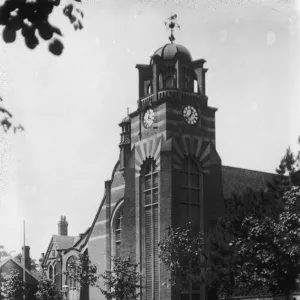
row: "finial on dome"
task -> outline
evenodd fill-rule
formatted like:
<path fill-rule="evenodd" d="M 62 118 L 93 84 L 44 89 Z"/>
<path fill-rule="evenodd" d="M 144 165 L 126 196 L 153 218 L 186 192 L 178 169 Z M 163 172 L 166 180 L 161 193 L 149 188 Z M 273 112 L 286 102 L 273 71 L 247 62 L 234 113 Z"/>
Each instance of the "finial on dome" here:
<path fill-rule="evenodd" d="M 166 27 L 171 30 L 171 35 L 169 36 L 169 40 L 170 40 L 172 44 L 175 39 L 174 35 L 173 34 L 174 28 L 178 28 L 180 31 L 180 27 L 178 23 L 177 22 L 177 14 L 171 14 L 171 15 L 165 22 Z"/>

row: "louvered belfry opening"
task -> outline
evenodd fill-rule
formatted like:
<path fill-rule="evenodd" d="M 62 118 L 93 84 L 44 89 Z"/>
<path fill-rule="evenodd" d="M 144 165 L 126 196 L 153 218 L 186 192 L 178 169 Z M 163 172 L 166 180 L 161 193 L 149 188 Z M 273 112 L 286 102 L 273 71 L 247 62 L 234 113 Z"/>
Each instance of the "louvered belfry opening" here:
<path fill-rule="evenodd" d="M 144 235 L 143 242 L 144 254 L 145 286 L 145 299 L 150 300 L 159 299 L 159 268 L 158 245 L 159 238 L 158 223 L 159 208 L 158 204 L 159 198 L 158 171 L 154 159 L 147 159 L 142 168 L 141 181 L 142 209 L 144 210 L 143 217 Z"/>
<path fill-rule="evenodd" d="M 188 222 L 192 222 L 193 226 L 193 230 L 195 234 L 200 231 L 200 195 L 201 179 L 198 165 L 196 161 L 193 157 L 186 157 L 182 165 L 181 175 L 180 182 L 180 204 L 181 218 L 180 223 L 182 227 Z M 181 300 L 190 300 L 199 299 L 200 295 L 200 287 L 199 283 L 190 282 L 188 286 L 182 288 L 181 293 Z M 190 267 L 190 272 L 193 272 L 191 265 Z"/>

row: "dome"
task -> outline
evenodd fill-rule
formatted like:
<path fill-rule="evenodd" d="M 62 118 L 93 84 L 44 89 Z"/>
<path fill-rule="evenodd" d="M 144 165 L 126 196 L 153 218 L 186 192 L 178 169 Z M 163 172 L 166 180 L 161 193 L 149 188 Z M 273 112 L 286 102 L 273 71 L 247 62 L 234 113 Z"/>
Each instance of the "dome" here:
<path fill-rule="evenodd" d="M 131 118 L 128 116 L 127 116 L 124 118 L 123 119 L 121 123 L 130 123 L 131 122 Z"/>
<path fill-rule="evenodd" d="M 164 59 L 165 60 L 171 60 L 176 56 L 174 55 L 179 54 L 183 56 L 189 60 L 190 61 L 192 61 L 192 57 L 190 51 L 185 47 L 184 46 L 173 43 L 169 43 L 158 49 L 154 52 L 153 56 L 158 55 Z M 152 63 L 152 57 L 151 59 L 150 63 Z"/>

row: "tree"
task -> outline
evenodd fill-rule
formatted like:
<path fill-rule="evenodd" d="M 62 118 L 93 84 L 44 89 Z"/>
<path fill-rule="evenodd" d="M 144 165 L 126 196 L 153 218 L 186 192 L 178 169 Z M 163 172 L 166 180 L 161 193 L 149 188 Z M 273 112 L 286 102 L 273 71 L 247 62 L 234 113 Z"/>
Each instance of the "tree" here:
<path fill-rule="evenodd" d="M 62 36 L 60 29 L 51 24 L 48 20 L 54 9 L 60 6 L 61 0 L 6 0 L 3 5 L 0 6 L 0 25 L 4 26 L 3 33 L 2 32 L 3 40 L 7 43 L 15 42 L 17 33 L 20 30 L 26 45 L 30 49 L 34 49 L 39 43 L 38 34 L 40 38 L 46 41 L 49 41 L 49 51 L 55 55 L 60 55 L 62 52 L 64 47 L 62 42 L 56 36 Z M 70 21 L 73 25 L 75 30 L 84 28 L 81 21 L 83 17 L 83 13 L 80 9 L 75 7 L 76 2 L 81 2 L 81 0 L 70 0 L 68 4 L 64 6 L 63 13 Z"/>
<path fill-rule="evenodd" d="M 0 261 L 2 258 L 9 257 L 10 255 L 10 254 L 5 248 L 3 245 L 0 245 Z"/>
<path fill-rule="evenodd" d="M 7 300 L 13 300 L 20 299 L 20 300 L 25 296 L 26 296 L 29 290 L 26 284 L 27 283 L 22 280 L 21 281 L 18 271 L 15 270 L 8 274 L 4 274 L 2 278 L 1 279 L 1 297 L 5 298 Z"/>
<path fill-rule="evenodd" d="M 202 282 L 201 270 L 203 269 L 203 259 L 200 257 L 204 255 L 204 236 L 202 232 L 196 233 L 193 232 L 193 227 L 191 221 L 183 227 L 175 227 L 177 228 L 168 227 L 166 236 L 158 243 L 159 251 L 159 256 L 163 263 L 164 263 L 171 274 L 170 283 L 175 287 L 179 279 L 183 289 L 187 289 L 190 282 L 197 283 Z"/>
<path fill-rule="evenodd" d="M 30 259 L 30 270 L 37 270 L 38 264 L 37 265 L 36 260 L 32 259 Z M 20 253 L 18 253 L 15 257 L 14 255 L 14 259 L 20 263 L 22 263 L 22 259 L 23 255 Z"/>
<path fill-rule="evenodd" d="M 300 171 L 299 169 L 300 165 L 297 165 L 300 159 L 300 151 L 298 155 L 297 155 L 292 152 L 290 146 L 286 150 L 285 154 L 281 160 L 279 167 L 276 169 L 276 173 L 273 177 L 272 181 L 267 183 L 268 188 L 273 192 L 273 198 L 277 199 L 281 198 L 284 194 L 292 185 L 296 186 L 300 186 Z M 298 140 L 300 146 L 300 137 L 299 135 Z"/>
<path fill-rule="evenodd" d="M 91 262 L 87 253 L 83 253 L 78 255 L 78 258 L 70 260 L 68 263 L 67 267 L 67 271 L 63 273 L 67 276 L 67 278 L 75 283 L 75 287 L 79 290 L 86 285 L 95 286 L 97 286 L 97 284 L 99 276 L 97 273 L 97 267 L 95 264 L 91 264 Z"/>
<path fill-rule="evenodd" d="M 63 299 L 63 295 L 62 291 L 60 291 L 58 287 L 52 280 L 48 279 L 43 279 L 39 281 L 38 286 L 38 290 L 35 295 L 37 299 L 38 300 L 61 300 Z"/>
<path fill-rule="evenodd" d="M 116 300 L 131 300 L 138 299 L 141 294 L 141 285 L 139 284 L 141 280 L 141 274 L 137 271 L 138 263 L 132 262 L 130 257 L 126 258 L 112 256 L 112 271 L 106 271 L 100 275 L 104 282 L 104 288 L 100 288 L 102 294 L 109 300 L 115 299 Z"/>
<path fill-rule="evenodd" d="M 228 207 L 229 211 L 224 217 L 218 219 L 215 225 L 211 227 L 205 238 L 205 244 L 202 233 L 193 234 L 191 226 L 173 228 L 168 228 L 166 237 L 159 243 L 160 257 L 171 272 L 171 284 L 176 285 L 176 278 L 180 277 L 183 288 L 189 282 L 196 282 L 200 284 L 204 282 L 210 291 L 214 290 L 219 298 L 245 295 L 288 294 L 297 287 L 297 279 L 300 273 L 300 187 L 294 187 L 281 198 L 283 205 L 281 209 L 273 209 L 273 200 L 266 197 L 263 192 L 258 192 L 248 189 L 241 195 L 235 195 L 231 206 Z M 190 265 L 197 266 L 191 270 Z M 198 259 L 202 256 L 202 261 Z"/>
<path fill-rule="evenodd" d="M 254 210 L 246 213 L 243 219 L 237 214 L 232 218 L 227 217 L 220 220 L 217 228 L 210 233 L 209 244 L 208 267 L 212 271 L 214 284 L 217 286 L 219 295 L 224 297 L 242 295 L 282 294 L 288 295 L 298 287 L 298 280 L 300 272 L 300 187 L 292 187 L 291 190 L 286 192 L 282 199 L 284 205 L 282 211 L 278 213 L 277 217 L 267 209 L 258 213 Z"/>

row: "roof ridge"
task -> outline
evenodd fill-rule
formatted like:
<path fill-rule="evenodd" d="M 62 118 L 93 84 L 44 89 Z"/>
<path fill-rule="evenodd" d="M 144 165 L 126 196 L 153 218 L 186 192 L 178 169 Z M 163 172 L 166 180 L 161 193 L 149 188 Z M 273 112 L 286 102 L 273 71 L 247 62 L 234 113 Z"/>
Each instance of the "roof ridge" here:
<path fill-rule="evenodd" d="M 262 173 L 273 175 L 277 174 L 275 173 L 264 171 L 256 170 L 240 167 L 238 167 L 226 165 L 222 165 L 222 167 L 230 168 L 235 169 L 237 169 L 249 171 L 253 172 Z"/>

